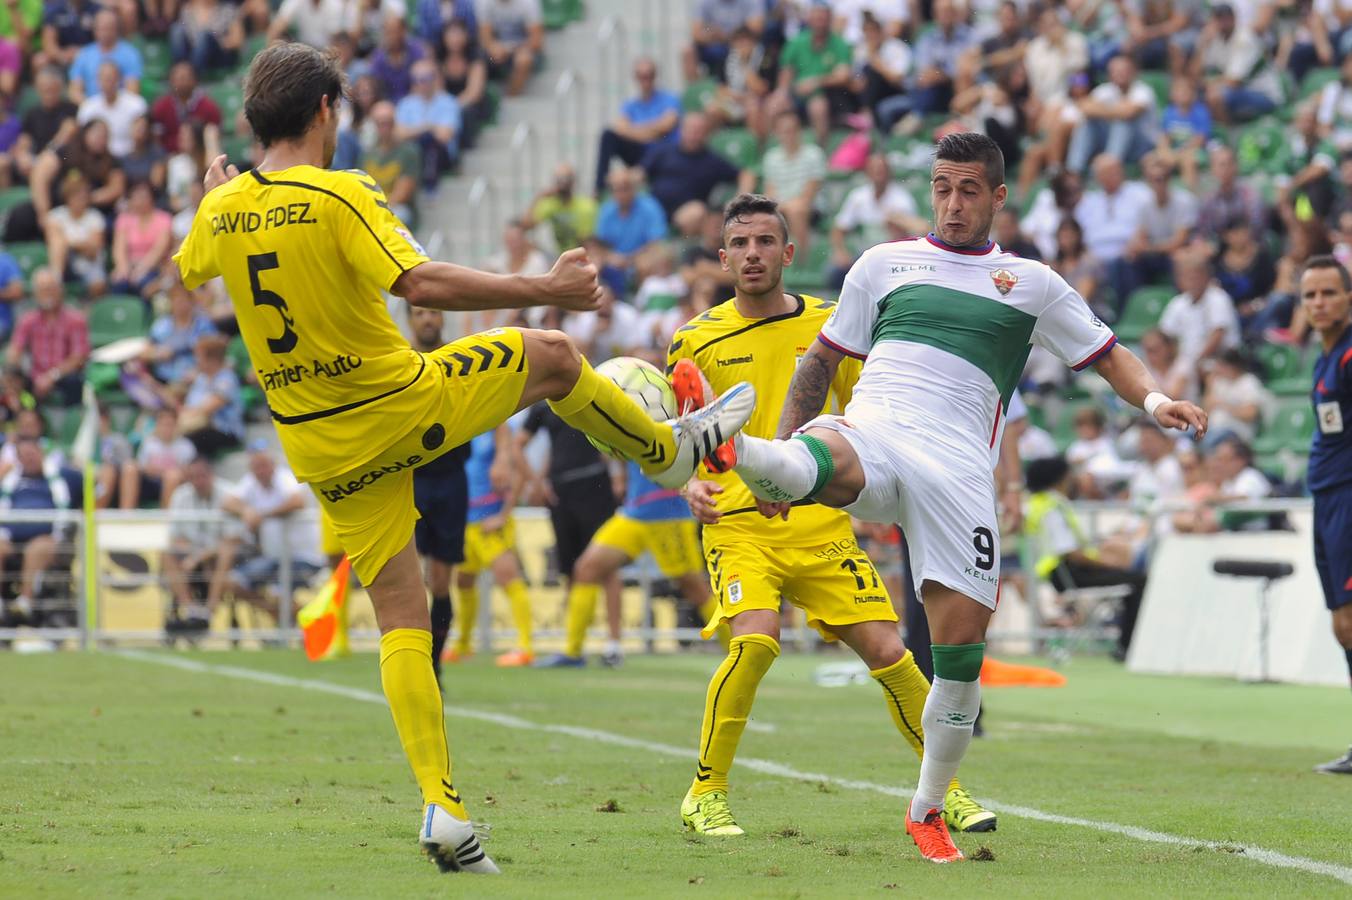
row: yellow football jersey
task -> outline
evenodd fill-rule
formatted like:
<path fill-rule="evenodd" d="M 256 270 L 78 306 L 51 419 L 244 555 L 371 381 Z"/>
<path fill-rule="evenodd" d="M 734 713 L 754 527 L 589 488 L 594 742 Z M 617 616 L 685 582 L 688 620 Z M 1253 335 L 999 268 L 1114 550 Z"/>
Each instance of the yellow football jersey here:
<path fill-rule="evenodd" d="M 389 290 L 402 273 L 428 260 L 421 246 L 391 211 L 379 186 L 361 171 L 334 172 L 309 166 L 298 166 L 275 172 L 246 172 L 207 194 L 196 214 L 189 235 L 174 258 L 190 290 L 219 274 L 224 278 L 246 346 L 289 461 L 297 477 L 309 482 L 337 476 L 388 448 L 402 436 L 435 389 L 432 378 L 424 379 L 425 358 L 411 348 L 390 318 L 382 292 Z"/>
<path fill-rule="evenodd" d="M 794 312 L 758 319 L 744 318 L 732 299 L 704 313 L 677 330 L 668 353 L 668 374 L 679 359 L 690 358 L 700 367 L 717 395 L 741 381 L 750 381 L 757 391 L 757 406 L 744 432 L 757 437 L 773 439 L 798 362 L 814 341 L 836 304 L 810 296 L 791 295 L 798 302 Z M 701 470 L 701 476 L 719 483 L 723 489 L 717 504 L 724 517 L 715 525 L 704 527 L 705 549 L 725 543 L 753 541 L 772 547 L 793 547 L 821 544 L 852 535 L 847 513 L 805 501 L 791 510 L 788 520 L 763 518 L 757 511 L 754 498 L 736 473 L 716 474 Z M 824 412 L 838 412 L 844 408 L 861 369 L 861 363 L 847 357 L 840 365 Z"/>

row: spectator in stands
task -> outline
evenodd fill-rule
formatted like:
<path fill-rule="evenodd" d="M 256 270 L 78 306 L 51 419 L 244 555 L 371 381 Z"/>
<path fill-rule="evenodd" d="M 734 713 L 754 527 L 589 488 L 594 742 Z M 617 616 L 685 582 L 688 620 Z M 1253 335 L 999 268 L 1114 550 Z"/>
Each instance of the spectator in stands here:
<path fill-rule="evenodd" d="M 1022 231 L 1018 209 L 1011 206 L 1006 206 L 997 212 L 993 224 L 992 237 L 1001 249 L 1027 259 L 1038 260 L 1042 259 L 1039 247 Z M 909 232 L 909 235 L 918 235 L 924 232 L 923 228 Z M 916 217 L 921 224 L 925 224 L 924 220 Z"/>
<path fill-rule="evenodd" d="M 233 563 L 238 541 L 227 535 L 223 515 L 228 486 L 216 476 L 210 460 L 203 456 L 196 456 L 185 466 L 185 482 L 177 487 L 169 497 L 169 548 L 161 557 L 165 579 L 173 601 L 170 622 L 184 622 L 189 628 L 203 629 L 207 626 L 211 612 L 222 599 L 227 575 Z"/>
<path fill-rule="evenodd" d="M 491 77 L 498 79 L 507 77 L 507 96 L 516 96 L 522 92 L 544 48 L 544 29 L 539 0 L 476 0 L 476 17 L 479 27 L 479 42 L 487 57 Z"/>
<path fill-rule="evenodd" d="M 1187 62 L 1187 57 L 1195 41 L 1189 34 L 1191 23 L 1190 8 L 1196 5 L 1183 0 L 1150 0 L 1150 2 L 1121 4 L 1126 24 L 1127 38 L 1120 51 L 1131 56 L 1138 66 L 1148 69 L 1167 69 L 1177 75 Z"/>
<path fill-rule="evenodd" d="M 1276 274 L 1273 261 L 1267 249 L 1258 240 L 1246 219 L 1236 218 L 1222 233 L 1222 246 L 1215 259 L 1216 279 L 1235 304 L 1242 326 L 1254 317 L 1265 305 L 1275 282 Z"/>
<path fill-rule="evenodd" d="M 1297 18 L 1294 23 L 1289 20 L 1282 25 L 1282 39 L 1278 49 L 1279 56 L 1286 50 L 1286 64 L 1295 82 L 1300 85 L 1311 68 L 1333 66 L 1341 56 L 1335 43 L 1344 27 L 1344 22 L 1352 18 L 1352 11 L 1344 10 L 1344 4 L 1337 2 L 1314 2 L 1297 5 L 1286 14 Z"/>
<path fill-rule="evenodd" d="M 229 582 L 236 592 L 254 601 L 261 599 L 261 590 L 279 580 L 282 562 L 289 556 L 291 560 L 293 584 L 300 584 L 318 569 L 309 563 L 299 549 L 291 546 L 289 523 L 293 515 L 305 507 L 305 492 L 289 469 L 278 464 L 274 454 L 264 440 L 250 445 L 249 470 L 238 483 L 227 491 L 222 501 L 222 509 L 239 520 L 242 543 L 236 566 L 229 575 Z"/>
<path fill-rule="evenodd" d="M 1217 441 L 1205 461 L 1212 478 L 1220 485 L 1213 503 L 1221 504 L 1260 500 L 1271 495 L 1272 485 L 1268 478 L 1253 466 L 1253 453 L 1251 447 L 1239 437 L 1233 435 Z"/>
<path fill-rule="evenodd" d="M 1208 440 L 1213 441 L 1232 435 L 1250 443 L 1256 435 L 1262 420 L 1271 407 L 1273 398 L 1256 375 L 1250 371 L 1242 354 L 1237 349 L 1229 349 L 1217 355 L 1205 378 L 1206 386 L 1202 403 L 1208 412 L 1209 422 Z"/>
<path fill-rule="evenodd" d="M 601 205 L 597 216 L 596 235 L 610 247 L 608 264 L 626 271 L 632 267 L 634 256 L 645 246 L 665 238 L 667 231 L 666 217 L 660 203 L 649 194 L 638 192 L 638 178 L 634 170 L 622 168 L 613 171 L 609 177 L 610 198 Z"/>
<path fill-rule="evenodd" d="M 852 89 L 858 97 L 864 113 L 884 132 L 890 132 L 892 126 L 911 108 L 911 100 L 905 96 L 907 80 L 911 73 L 912 55 L 910 48 L 898 38 L 887 34 L 881 22 L 870 11 L 862 14 L 862 40 L 854 44 L 853 75 Z"/>
<path fill-rule="evenodd" d="M 156 506 L 166 503 L 183 479 L 186 465 L 198 455 L 194 447 L 188 439 L 178 434 L 178 416 L 171 407 L 157 411 L 153 430 L 143 438 L 135 460 L 129 460 L 122 466 L 119 491 L 120 509 L 137 509 L 143 502 Z"/>
<path fill-rule="evenodd" d="M 25 234 L 43 234 L 53 200 L 62 197 L 62 193 L 72 174 L 79 176 L 90 191 L 89 202 L 106 218 L 125 194 L 126 180 L 124 171 L 109 151 L 107 124 L 95 119 L 78 128 L 73 138 L 62 146 L 49 149 L 34 164 L 31 181 L 31 205 L 25 222 L 20 214 L 22 207 L 12 211 L 10 220 L 6 226 L 6 233 L 10 240 L 16 231 Z"/>
<path fill-rule="evenodd" d="M 35 77 L 35 86 L 38 102 L 23 114 L 19 138 L 8 152 L 0 153 L 0 180 L 7 184 L 28 182 L 36 159 L 45 151 L 68 142 L 76 134 L 78 107 L 64 97 L 64 78 L 60 69 L 49 66 L 38 71 Z"/>
<path fill-rule="evenodd" d="M 0 521 L 5 521 L 4 510 L 37 512 L 79 509 L 82 502 L 82 480 L 79 472 L 62 466 L 55 458 L 46 456 L 37 440 L 22 436 L 14 442 L 17 464 L 0 481 Z M 9 605 L 7 611 L 12 619 L 27 620 L 34 612 L 39 576 L 51 569 L 58 558 L 59 541 L 66 539 L 51 522 L 9 522 L 0 527 L 0 569 L 11 556 L 20 556 L 21 576 L 18 596 Z"/>
<path fill-rule="evenodd" d="M 1226 3 L 1211 5 L 1211 19 L 1202 31 L 1191 65 L 1191 75 L 1205 77 L 1207 98 L 1214 117 L 1223 122 L 1246 122 L 1273 112 L 1285 98 L 1280 72 L 1270 59 L 1263 39 L 1256 32 L 1237 24 L 1234 7 Z"/>
<path fill-rule="evenodd" d="M 1129 247 L 1143 227 L 1150 207 L 1154 202 L 1150 190 L 1138 181 L 1127 181 L 1121 159 L 1106 153 L 1095 158 L 1092 171 L 1099 188 L 1087 192 L 1075 208 L 1075 217 L 1083 229 L 1085 240 L 1105 267 L 1108 288 L 1112 291 L 1113 309 L 1120 311 L 1138 282 L 1133 263 L 1128 256 Z"/>
<path fill-rule="evenodd" d="M 446 26 L 441 37 L 439 58 L 446 89 L 456 98 L 462 113 L 462 127 L 461 146 L 470 147 L 478 132 L 487 122 L 490 112 L 486 88 L 488 77 L 487 65 L 482 52 L 474 42 L 472 34 L 465 21 L 453 18 Z"/>
<path fill-rule="evenodd" d="M 765 3 L 760 0 L 701 0 L 695 12 L 691 26 L 691 43 L 683 47 L 682 56 L 684 76 L 687 83 L 698 80 L 701 67 L 713 77 L 722 76 L 734 34 L 743 29 L 757 39 L 764 28 Z"/>
<path fill-rule="evenodd" d="M 1267 304 L 1249 324 L 1250 330 L 1270 341 L 1304 346 L 1308 333 L 1308 323 L 1303 305 L 1299 301 L 1299 279 L 1306 263 L 1312 257 L 1332 254 L 1331 238 L 1323 223 L 1311 220 L 1297 220 L 1290 223 L 1285 253 L 1277 260 L 1276 277 Z"/>
<path fill-rule="evenodd" d="M 1035 459 L 1027 465 L 1027 485 L 1031 494 L 1025 528 L 1026 533 L 1037 548 L 1036 570 L 1040 578 L 1046 579 L 1059 591 L 1081 588 L 1123 585 L 1130 589 L 1123 601 L 1118 644 L 1113 656 L 1119 660 L 1124 659 L 1129 648 L 1146 580 L 1144 575 L 1130 570 L 1131 552 L 1125 542 L 1109 540 L 1095 545 L 1089 543 L 1067 496 L 1071 473 L 1070 465 L 1062 458 Z"/>
<path fill-rule="evenodd" d="M 102 213 L 91 205 L 91 191 L 88 183 L 79 171 L 69 172 L 61 186 L 61 194 L 64 204 L 49 212 L 45 231 L 48 259 L 52 270 L 63 274 L 66 281 L 83 285 L 90 295 L 97 296 L 106 290 L 105 253 L 106 221 Z"/>
<path fill-rule="evenodd" d="M 442 175 L 453 168 L 458 157 L 458 139 L 462 123 L 459 106 L 454 97 L 444 90 L 436 66 L 432 61 L 424 59 L 414 64 L 412 71 L 412 91 L 400 100 L 396 108 L 396 135 L 400 141 L 417 142 L 422 154 L 421 181 L 425 189 L 434 189 Z"/>
<path fill-rule="evenodd" d="M 195 348 L 195 368 L 186 381 L 186 389 L 179 416 L 180 430 L 194 445 L 199 453 L 210 456 L 238 447 L 242 442 L 244 434 L 243 412 L 238 378 L 227 362 L 227 340 L 221 335 L 204 335 L 198 338 Z"/>
<path fill-rule="evenodd" d="M 1183 501 L 1187 488 L 1183 469 L 1175 452 L 1175 442 L 1151 419 L 1143 417 L 1136 424 L 1138 454 L 1140 461 L 1128 482 L 1128 498 L 1135 509 L 1154 512 L 1159 506 Z"/>
<path fill-rule="evenodd" d="M 167 161 L 166 191 L 171 210 L 180 211 L 188 207 L 192 201 L 194 186 L 200 186 L 206 170 L 207 161 L 214 158 L 220 151 L 219 131 L 215 125 L 185 122 L 179 126 L 178 149 Z"/>
<path fill-rule="evenodd" d="M 118 429 L 114 428 L 108 406 L 100 405 L 98 409 L 99 428 L 96 458 L 99 464 L 95 474 L 95 504 L 97 509 L 114 508 L 118 505 L 121 473 L 124 463 L 133 460 L 135 455 L 130 440 Z"/>
<path fill-rule="evenodd" d="M 1179 75 L 1170 80 L 1169 103 L 1162 114 L 1161 126 L 1156 143 L 1156 152 L 1164 163 L 1178 170 L 1185 185 L 1191 190 L 1196 190 L 1198 182 L 1198 158 L 1212 132 L 1211 113 L 1204 100 L 1198 96 L 1197 85 L 1192 79 Z"/>
<path fill-rule="evenodd" d="M 1086 244 L 1083 229 L 1074 217 L 1064 217 L 1057 229 L 1057 252 L 1050 265 L 1059 274 L 1079 293 L 1096 313 L 1102 315 L 1105 310 L 1101 295 L 1107 281 L 1103 265 Z"/>
<path fill-rule="evenodd" d="M 1133 285 L 1167 281 L 1171 275 L 1171 261 L 1173 254 L 1182 249 L 1189 241 L 1198 217 L 1198 205 L 1195 197 L 1187 191 L 1172 184 L 1170 166 L 1158 152 L 1151 151 L 1142 159 L 1142 167 L 1150 198 L 1140 229 L 1129 244 L 1126 253 L 1134 270 Z"/>
<path fill-rule="evenodd" d="M 1159 324 L 1160 329 L 1177 340 L 1180 360 L 1195 369 L 1221 352 L 1239 344 L 1239 323 L 1231 297 L 1213 280 L 1210 261 L 1195 252 L 1184 251 L 1176 255 L 1174 262 L 1175 279 L 1179 292 L 1164 309 Z"/>
<path fill-rule="evenodd" d="M 113 268 L 110 278 L 114 290 L 118 293 L 140 295 L 148 298 L 155 293 L 159 285 L 162 266 L 169 256 L 172 239 L 172 218 L 169 213 L 155 206 L 153 190 L 148 182 L 137 182 L 130 187 L 126 211 L 119 214 L 114 224 L 112 255 Z"/>
<path fill-rule="evenodd" d="M 33 273 L 33 290 L 36 307 L 19 318 L 7 352 L 8 364 L 22 366 L 26 357 L 25 373 L 32 383 L 33 394 L 40 402 L 48 399 L 57 404 L 74 407 L 80 403 L 83 370 L 90 351 L 88 326 L 83 314 L 65 306 L 61 283 L 55 272 L 48 268 L 40 268 Z"/>
<path fill-rule="evenodd" d="M 718 298 L 720 302 L 731 297 L 731 288 L 736 278 L 722 266 L 720 254 L 723 244 L 723 212 L 709 207 L 703 215 L 698 241 L 692 243 L 683 251 L 680 262 L 680 272 L 687 284 L 694 285 L 705 279 L 718 285 Z"/>
<path fill-rule="evenodd" d="M 1021 228 L 1037 246 L 1043 260 L 1052 259 L 1056 256 L 1058 244 L 1057 231 L 1062 220 L 1067 217 L 1074 218 L 1076 208 L 1084 194 L 1082 179 L 1075 173 L 1063 170 L 1056 173 L 1050 180 L 1048 186 L 1038 193 L 1021 221 Z"/>
<path fill-rule="evenodd" d="M 409 37 L 404 18 L 400 15 L 387 15 L 383 21 L 381 44 L 371 55 L 369 60 L 370 72 L 383 88 L 383 97 L 398 104 L 411 90 L 414 66 L 428 55 L 421 43 Z"/>
<path fill-rule="evenodd" d="M 153 126 L 149 115 L 142 115 L 133 121 L 131 133 L 132 149 L 119 160 L 129 184 L 144 181 L 149 183 L 157 196 L 162 195 L 167 185 L 167 155 L 153 133 Z"/>
<path fill-rule="evenodd" d="M 1327 83 L 1317 96 L 1317 118 L 1324 136 L 1332 138 L 1340 148 L 1346 148 L 1352 138 L 1352 54 L 1347 54 L 1342 59 L 1338 80 Z"/>
<path fill-rule="evenodd" d="M 560 252 L 569 248 L 578 246 L 595 232 L 597 220 L 597 206 L 592 198 L 575 191 L 576 173 L 569 163 L 559 163 L 554 172 L 553 182 L 538 195 L 530 210 L 523 218 L 523 224 L 530 229 L 537 224 L 547 225 L 553 237 L 556 249 Z"/>
<path fill-rule="evenodd" d="M 522 221 L 514 220 L 508 222 L 504 229 L 502 243 L 503 250 L 489 258 L 485 266 L 487 271 L 505 274 L 515 274 L 525 276 L 535 276 L 547 273 L 553 262 L 530 242 L 527 229 Z"/>
<path fill-rule="evenodd" d="M 329 47 L 338 33 L 350 30 L 355 23 L 352 4 L 346 0 L 283 0 L 266 31 L 269 42 L 280 40 L 292 32 L 297 41 L 322 49 Z"/>
<path fill-rule="evenodd" d="M 1027 109 L 1027 119 L 1033 142 L 1025 154 L 1017 185 L 1017 196 L 1026 197 L 1044 167 L 1059 165 L 1064 158 L 1075 120 L 1073 115 L 1067 115 L 1072 84 L 1089 66 L 1089 47 L 1084 35 L 1070 29 L 1056 6 L 1044 6 L 1038 17 L 1038 34 L 1030 41 L 1024 57 L 1031 97 Z M 1051 254 L 1055 225 L 1047 230 L 1047 244 L 1043 246 L 1045 257 Z"/>
<path fill-rule="evenodd" d="M 960 63 L 960 80 L 967 85 L 980 80 L 1001 81 L 1011 68 L 1024 62 L 1029 39 L 1019 4 L 1010 0 L 1003 0 L 996 10 L 994 26 L 995 32 L 967 51 Z"/>
<path fill-rule="evenodd" d="M 418 36 L 429 45 L 435 45 L 439 37 L 450 22 L 459 20 L 464 23 L 473 39 L 477 40 L 478 31 L 475 0 L 417 0 L 415 7 L 415 17 Z"/>
<path fill-rule="evenodd" d="M 924 233 L 927 229 L 925 220 L 919 216 L 915 202 L 910 193 L 894 180 L 885 153 L 870 154 L 865 166 L 866 183 L 856 186 L 847 194 L 831 228 L 830 237 L 833 250 L 831 284 L 837 287 L 843 283 L 845 273 L 862 251 L 885 241 Z"/>
<path fill-rule="evenodd" d="M 399 140 L 396 133 L 396 113 L 394 105 L 387 101 L 379 101 L 371 111 L 370 118 L 375 127 L 375 140 L 360 158 L 360 166 L 384 191 L 388 205 L 397 217 L 411 228 L 417 225 L 415 200 L 421 162 L 417 145 Z"/>
<path fill-rule="evenodd" d="M 152 107 L 151 112 L 160 142 L 166 152 L 172 154 L 180 151 L 179 138 L 181 124 L 188 123 L 221 127 L 222 117 L 219 105 L 199 87 L 196 71 L 191 63 L 185 61 L 174 64 L 169 71 L 168 92 L 156 100 Z"/>
<path fill-rule="evenodd" d="M 1193 402 L 1200 402 L 1196 368 L 1180 357 L 1178 350 L 1178 340 L 1157 327 L 1149 330 L 1142 336 L 1143 363 L 1162 391 L 1168 396 Z"/>
<path fill-rule="evenodd" d="M 707 202 L 713 189 L 721 184 L 736 183 L 740 173 L 734 165 L 708 147 L 709 120 L 702 112 L 689 112 L 682 118 L 679 139 L 674 143 L 660 143 L 650 148 L 640 163 L 647 177 L 651 194 L 660 204 L 668 217 L 684 204 L 693 200 Z"/>
<path fill-rule="evenodd" d="M 614 159 L 618 158 L 627 166 L 638 165 L 652 147 L 674 142 L 676 130 L 680 123 L 681 103 L 675 95 L 657 88 L 657 66 L 651 58 L 641 57 L 635 62 L 633 74 L 638 86 L 638 95 L 623 104 L 620 114 L 601 134 L 595 185 L 597 195 L 601 194 Z"/>
<path fill-rule="evenodd" d="M 72 62 L 69 75 L 70 83 L 69 88 L 71 100 L 78 103 L 97 90 L 99 66 L 110 61 L 116 65 L 121 77 L 121 86 L 133 93 L 139 93 L 143 69 L 141 53 L 132 43 L 121 39 L 119 21 L 116 13 L 106 8 L 96 12 L 93 29 L 94 39 L 77 52 Z"/>
<path fill-rule="evenodd" d="M 742 124 L 760 141 L 764 140 L 769 130 L 764 112 L 771 89 L 774 60 L 770 58 L 765 47 L 757 42 L 756 36 L 750 29 L 742 27 L 732 33 L 730 51 L 725 59 L 719 83 L 714 93 L 707 101 L 704 109 L 716 127 L 726 124 Z"/>
<path fill-rule="evenodd" d="M 637 355 L 648 343 L 643 327 L 643 316 L 632 304 L 617 302 L 614 292 L 603 288 L 599 309 L 573 314 L 566 319 L 562 328 L 575 340 L 587 359 L 605 360 L 618 356 Z"/>
<path fill-rule="evenodd" d="M 86 97 L 79 107 L 77 121 L 82 125 L 94 120 L 104 121 L 109 131 L 109 151 L 114 157 L 121 158 L 130 153 L 133 147 L 132 131 L 133 123 L 147 112 L 147 103 L 139 94 L 128 91 L 122 85 L 120 71 L 115 63 L 108 61 L 100 65 L 98 71 L 98 91 Z"/>
<path fill-rule="evenodd" d="M 1088 97 L 1077 105 L 1084 118 L 1074 130 L 1068 152 L 1067 165 L 1073 171 L 1082 172 L 1095 154 L 1105 152 L 1126 163 L 1134 163 L 1156 143 L 1157 114 L 1155 94 L 1147 84 L 1139 79 L 1135 64 L 1129 56 L 1119 55 L 1108 62 L 1108 80 L 1091 91 Z"/>
<path fill-rule="evenodd" d="M 1284 132 L 1287 154 L 1286 170 L 1290 179 L 1278 187 L 1278 210 L 1285 220 L 1290 221 L 1311 215 L 1321 220 L 1328 217 L 1334 205 L 1333 171 L 1337 168 L 1336 148 L 1321 135 L 1315 108 L 1308 103 L 1297 107 L 1291 128 Z"/>
<path fill-rule="evenodd" d="M 912 111 L 922 115 L 946 111 L 958 87 L 955 81 L 958 71 L 958 62 L 975 44 L 975 36 L 971 28 L 962 21 L 962 14 L 955 0 L 936 0 L 933 4 L 933 28 L 923 34 L 916 42 L 916 72 L 912 92 Z"/>
<path fill-rule="evenodd" d="M 45 6 L 42 28 L 42 49 L 32 60 L 35 70 L 50 66 L 57 66 L 64 70 L 72 64 L 80 48 L 94 41 L 94 24 L 97 12 L 102 8 L 95 0 L 57 0 Z"/>
<path fill-rule="evenodd" d="M 1111 492 L 1112 485 L 1125 479 L 1126 469 L 1117 452 L 1114 436 L 1108 429 L 1107 418 L 1098 406 L 1084 406 L 1075 410 L 1072 421 L 1075 437 L 1066 450 L 1065 457 L 1072 467 L 1076 494 L 1082 499 L 1105 499 Z"/>
<path fill-rule="evenodd" d="M 852 111 L 855 102 L 851 89 L 853 52 L 849 44 L 832 29 L 831 10 L 824 4 L 815 4 L 807 10 L 804 26 L 784 47 L 781 53 L 778 83 L 766 111 L 771 120 L 784 110 L 796 110 L 800 116 L 805 116 L 819 144 L 826 145 L 834 116 Z"/>
<path fill-rule="evenodd" d="M 37 441 L 45 454 L 58 464 L 64 464 L 64 457 L 59 448 L 54 448 L 46 435 L 47 425 L 37 406 L 37 400 L 27 388 L 32 384 L 22 369 L 16 365 L 10 365 L 6 371 L 19 373 L 22 384 L 17 385 L 19 406 L 14 411 L 8 442 L 0 446 L 0 478 L 10 471 L 18 464 L 17 443 L 24 439 Z M 11 387 L 5 393 L 10 394 L 15 388 Z M 7 382 L 12 382 L 13 378 L 7 377 Z M 14 404 L 9 402 L 10 407 L 14 410 Z"/>
<path fill-rule="evenodd" d="M 195 348 L 200 337 L 216 334 L 216 328 L 178 277 L 172 277 L 170 282 L 168 312 L 155 319 L 150 328 L 148 336 L 149 342 L 141 360 L 158 384 L 156 389 L 161 392 L 166 388 L 183 383 L 195 366 Z"/>
<path fill-rule="evenodd" d="M 239 6 L 226 0 L 187 0 L 170 31 L 170 43 L 172 58 L 177 62 L 186 61 L 191 63 L 196 72 L 207 73 L 233 67 L 238 63 L 240 50 L 244 43 L 245 29 Z"/>
<path fill-rule="evenodd" d="M 776 198 L 789 225 L 789 230 L 800 253 L 806 253 L 811 234 L 811 223 L 817 196 L 826 177 L 827 163 L 825 154 L 819 145 L 803 142 L 802 128 L 796 112 L 785 111 L 776 116 L 774 130 L 778 143 L 765 153 L 762 162 L 762 175 L 765 194 Z"/>
<path fill-rule="evenodd" d="M 1215 190 L 1203 198 L 1197 224 L 1197 237 L 1215 251 L 1219 245 L 1220 233 L 1227 224 L 1237 218 L 1246 218 L 1255 233 L 1263 233 L 1265 229 L 1265 213 L 1260 195 L 1248 182 L 1240 178 L 1237 160 L 1233 148 L 1226 144 L 1216 144 L 1209 150 L 1209 171 L 1215 182 Z"/>
<path fill-rule="evenodd" d="M 8 339 L 13 329 L 14 315 L 13 305 L 24 297 L 25 287 L 22 269 L 12 255 L 0 248 L 0 342 Z"/>

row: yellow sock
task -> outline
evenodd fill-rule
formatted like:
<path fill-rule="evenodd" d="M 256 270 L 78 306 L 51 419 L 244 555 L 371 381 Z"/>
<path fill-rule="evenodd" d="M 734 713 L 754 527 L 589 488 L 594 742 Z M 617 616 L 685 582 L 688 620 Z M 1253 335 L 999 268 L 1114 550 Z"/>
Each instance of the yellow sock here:
<path fill-rule="evenodd" d="M 510 610 L 514 625 L 518 633 L 518 644 L 521 649 L 528 653 L 532 652 L 532 615 L 530 599 L 527 587 L 522 579 L 515 579 L 507 585 L 506 590 L 510 606 Z"/>
<path fill-rule="evenodd" d="M 596 374 L 584 358 L 580 377 L 570 393 L 561 400 L 548 402 L 555 413 L 568 424 L 616 449 L 620 453 L 638 464 L 648 474 L 662 472 L 672 464 L 676 448 L 670 426 L 656 422 L 612 381 Z"/>
<path fill-rule="evenodd" d="M 778 641 L 766 635 L 752 634 L 731 638 L 728 655 L 716 671 L 709 685 L 701 728 L 698 767 L 691 789 L 694 795 L 699 796 L 714 790 L 728 790 L 728 772 L 731 766 L 760 682 L 780 652 Z"/>
<path fill-rule="evenodd" d="M 431 634 L 426 630 L 405 628 L 393 630 L 383 635 L 380 642 L 380 667 L 382 687 L 391 712 L 400 742 L 420 788 L 424 804 L 436 802 L 457 818 L 469 819 L 458 792 L 453 787 L 449 749 L 445 732 L 442 697 L 431 664 Z"/>
<path fill-rule="evenodd" d="M 573 657 L 581 657 L 583 650 L 587 630 L 594 618 L 596 605 L 601 592 L 601 586 L 596 584 L 574 583 L 568 595 L 566 628 L 567 632 L 565 655 Z"/>
<path fill-rule="evenodd" d="M 881 686 L 888 710 L 897 729 L 919 757 L 923 758 L 924 746 L 924 734 L 922 720 L 923 710 L 930 691 L 930 684 L 916 664 L 912 653 L 908 650 L 900 660 L 889 667 L 869 671 Z"/>
<path fill-rule="evenodd" d="M 457 651 L 463 658 L 472 652 L 472 639 L 474 627 L 477 619 L 479 603 L 479 593 L 477 583 L 473 586 L 458 589 L 459 608 L 456 617 L 459 622 L 460 628 L 457 643 Z"/>

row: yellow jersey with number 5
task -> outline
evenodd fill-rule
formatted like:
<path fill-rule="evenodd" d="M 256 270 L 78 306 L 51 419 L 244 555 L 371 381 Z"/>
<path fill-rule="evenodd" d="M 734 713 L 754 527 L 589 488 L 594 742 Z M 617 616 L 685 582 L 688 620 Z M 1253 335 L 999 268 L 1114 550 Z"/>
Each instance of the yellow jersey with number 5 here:
<path fill-rule="evenodd" d="M 699 315 L 676 331 L 668 353 L 668 375 L 680 358 L 691 358 L 706 376 L 715 394 L 723 393 L 739 381 L 750 381 L 756 389 L 757 407 L 743 432 L 756 437 L 773 439 L 798 362 L 816 338 L 836 304 L 819 298 L 791 294 L 797 305 L 788 313 L 757 319 L 743 317 L 732 299 Z M 847 513 L 802 500 L 791 510 L 788 520 L 767 519 L 758 513 L 753 496 L 736 473 L 712 474 L 702 468 L 698 476 L 717 482 L 724 490 L 716 499 L 723 518 L 702 531 L 706 548 L 734 542 L 755 542 L 767 547 L 796 547 L 818 545 L 853 536 Z M 824 412 L 840 412 L 845 406 L 862 367 L 858 361 L 846 357 L 838 369 Z"/>
<path fill-rule="evenodd" d="M 362 171 L 331 171 L 303 165 L 269 173 L 247 172 L 206 194 L 194 218 L 191 231 L 174 258 L 190 290 L 217 276 L 223 276 L 245 344 L 292 469 L 300 480 L 315 481 L 337 476 L 394 445 L 429 402 L 435 379 L 425 377 L 425 357 L 413 350 L 390 318 L 383 294 L 406 271 L 428 260 L 423 249 L 390 209 L 379 186 Z"/>

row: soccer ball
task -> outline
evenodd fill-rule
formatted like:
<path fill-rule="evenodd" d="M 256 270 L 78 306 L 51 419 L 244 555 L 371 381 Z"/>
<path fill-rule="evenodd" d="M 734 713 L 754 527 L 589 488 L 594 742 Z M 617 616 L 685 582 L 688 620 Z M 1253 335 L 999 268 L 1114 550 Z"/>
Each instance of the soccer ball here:
<path fill-rule="evenodd" d="M 665 421 L 678 417 L 675 393 L 663 372 L 651 363 L 635 357 L 616 357 L 602 363 L 595 368 L 597 374 L 612 381 L 656 421 Z M 614 457 L 625 458 L 617 449 L 588 435 L 587 440 L 601 452 Z"/>

